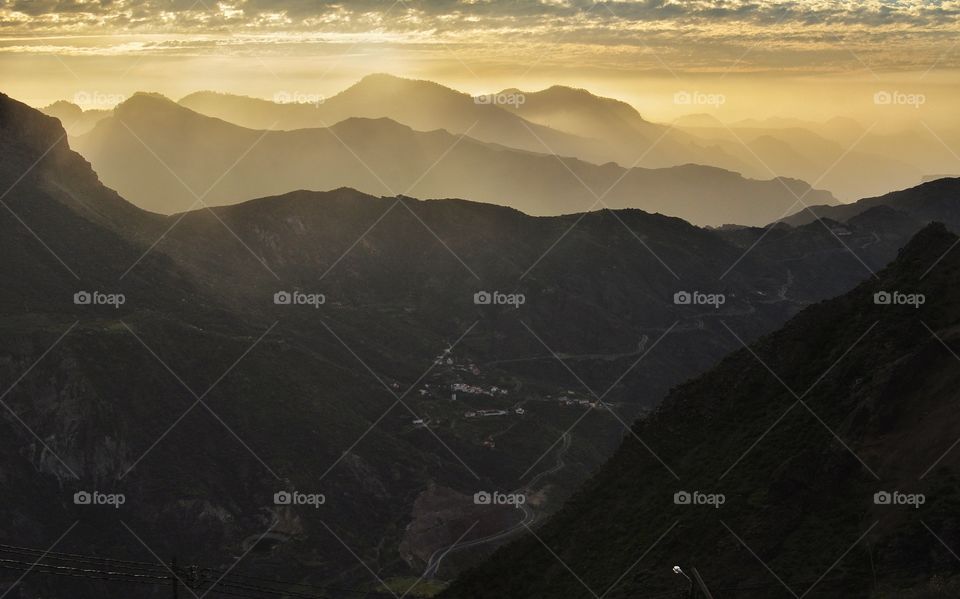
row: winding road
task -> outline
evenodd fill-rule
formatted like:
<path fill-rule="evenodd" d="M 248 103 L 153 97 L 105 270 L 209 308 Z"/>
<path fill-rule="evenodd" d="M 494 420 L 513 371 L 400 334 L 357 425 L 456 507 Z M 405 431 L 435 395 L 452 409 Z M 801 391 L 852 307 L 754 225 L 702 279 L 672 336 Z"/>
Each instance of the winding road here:
<path fill-rule="evenodd" d="M 443 559 L 452 552 L 458 551 L 477 546 L 495 542 L 508 537 L 533 524 L 536 520 L 536 515 L 529 506 L 524 505 L 519 508 L 523 513 L 522 519 L 516 524 L 495 534 L 480 538 L 461 542 L 439 549 L 433 553 L 428 561 L 427 567 L 422 576 L 423 579 L 431 579 L 436 576 Z"/>
<path fill-rule="evenodd" d="M 565 466 L 564 457 L 571 445 L 572 441 L 572 437 L 569 432 L 565 432 L 562 438 L 562 444 L 557 454 L 557 458 L 555 464 L 550 468 L 539 473 L 528 482 L 522 490 L 527 493 L 529 489 L 535 489 L 537 484 L 544 478 L 560 471 Z"/>
<path fill-rule="evenodd" d="M 523 513 L 521 520 L 507 528 L 491 535 L 466 541 L 460 541 L 448 546 L 436 550 L 430 557 L 422 578 L 431 579 L 437 576 L 439 568 L 444 558 L 451 553 L 466 549 L 500 541 L 534 524 L 537 519 L 537 515 L 532 508 L 525 504 L 519 508 Z M 536 487 L 543 479 L 560 471 L 565 467 L 564 458 L 572 443 L 572 437 L 567 431 L 562 438 L 562 443 L 558 451 L 554 465 L 536 475 L 522 488 L 513 492 L 521 492 L 528 496 L 536 491 Z"/>

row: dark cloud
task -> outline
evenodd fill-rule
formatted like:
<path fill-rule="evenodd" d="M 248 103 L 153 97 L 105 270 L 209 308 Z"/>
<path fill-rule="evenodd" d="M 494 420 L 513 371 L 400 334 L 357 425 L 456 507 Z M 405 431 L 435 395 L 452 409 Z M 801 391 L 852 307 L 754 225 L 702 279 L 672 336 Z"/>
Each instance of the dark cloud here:
<path fill-rule="evenodd" d="M 874 24 L 904 23 L 917 25 L 955 22 L 960 7 L 954 2 L 925 3 L 919 0 L 878 5 L 842 5 L 828 0 L 803 2 L 793 1 L 759 3 L 748 0 L 703 0 L 699 1 L 643 0 L 632 2 L 612 2 L 608 0 L 569 0 L 563 3 L 532 0 L 508 0 L 481 2 L 461 0 L 363 0 L 340 1 L 320 0 L 226 0 L 222 3 L 242 11 L 243 19 L 254 21 L 263 15 L 281 13 L 294 22 L 305 19 L 321 19 L 332 15 L 347 14 L 360 19 L 365 15 L 385 15 L 391 17 L 414 14 L 427 20 L 445 18 L 454 20 L 481 19 L 472 25 L 483 28 L 485 19 L 494 24 L 504 19 L 517 19 L 527 25 L 536 20 L 575 19 L 615 25 L 617 21 L 640 22 L 684 18 L 700 21 L 746 21 L 760 24 L 800 18 L 807 22 L 832 22 Z M 33 16 L 59 15 L 69 21 L 71 17 L 81 15 L 109 22 L 128 11 L 141 15 L 157 17 L 156 25 L 162 13 L 189 14 L 216 19 L 222 15 L 217 0 L 6 0 L 0 3 L 0 10 Z"/>

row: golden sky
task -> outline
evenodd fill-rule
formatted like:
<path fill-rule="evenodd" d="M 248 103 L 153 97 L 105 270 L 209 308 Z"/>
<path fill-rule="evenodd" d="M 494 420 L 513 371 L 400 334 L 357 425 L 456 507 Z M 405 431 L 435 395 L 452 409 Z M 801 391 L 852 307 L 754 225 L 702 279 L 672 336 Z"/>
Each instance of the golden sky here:
<path fill-rule="evenodd" d="M 35 105 L 77 97 L 102 105 L 141 90 L 158 91 L 176 99 L 195 90 L 212 89 L 268 98 L 280 91 L 332 95 L 372 71 L 433 80 L 476 94 L 514 87 L 530 91 L 560 83 L 627 100 L 653 119 L 666 120 L 691 112 L 713 112 L 722 119 L 783 115 L 822 119 L 877 109 L 871 97 L 879 91 L 924 95 L 926 118 L 948 120 L 960 97 L 960 0 L 849 1 L 799 0 L 788 2 L 742 0 L 646 1 L 478 0 L 328 2 L 307 0 L 0 0 L 0 68 L 2 91 Z M 680 91 L 724 96 L 721 106 L 678 106 L 672 99 Z M 905 108 L 902 118 L 915 115 Z"/>

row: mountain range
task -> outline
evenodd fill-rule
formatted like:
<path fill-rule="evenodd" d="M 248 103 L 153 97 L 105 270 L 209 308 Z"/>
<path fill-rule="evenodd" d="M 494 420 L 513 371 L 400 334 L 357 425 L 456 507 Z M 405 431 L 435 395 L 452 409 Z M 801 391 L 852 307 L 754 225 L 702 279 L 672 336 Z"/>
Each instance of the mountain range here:
<path fill-rule="evenodd" d="M 73 146 L 90 161 L 106 183 L 143 208 L 162 213 L 180 212 L 199 206 L 198 196 L 208 205 L 222 205 L 298 189 L 321 190 L 346 186 L 370 193 L 388 195 L 402 194 L 433 198 L 462 197 L 512 207 L 532 215 L 572 214 L 605 206 L 612 208 L 635 208 L 677 216 L 699 224 L 763 224 L 784 215 L 802 196 L 814 203 L 833 203 L 831 194 L 811 189 L 802 182 L 790 180 L 754 181 L 725 170 L 694 165 L 657 169 L 623 168 L 611 163 L 599 166 L 581 160 L 506 148 L 442 130 L 422 132 L 388 119 L 349 118 L 327 128 L 284 131 L 252 130 L 194 112 L 160 96 L 140 94 L 123 103 L 89 132 L 73 139 Z"/>
<path fill-rule="evenodd" d="M 517 511 L 476 509 L 473 493 L 528 485 L 535 519 L 546 517 L 616 450 L 629 422 L 657 405 L 670 388 L 708 369 L 741 344 L 727 326 L 748 342 L 774 330 L 804 307 L 847 291 L 888 263 L 928 219 L 887 206 L 875 206 L 844 222 L 825 220 L 797 226 L 701 228 L 676 218 L 626 208 L 539 218 L 508 207 L 458 200 L 421 201 L 405 195 L 371 196 L 355 190 L 299 191 L 169 215 L 146 212 L 99 182 L 93 140 L 116 158 L 146 150 L 127 125 L 177 172 L 202 158 L 237 161 L 224 150 L 232 139 L 316 143 L 318 130 L 261 133 L 205 117 L 156 96 L 135 96 L 85 136 L 86 159 L 73 151 L 59 122 L 5 96 L 0 99 L 0 181 L 6 210 L 0 213 L 2 342 L 0 356 L 11 414 L 4 452 L 17 457 L 4 473 L 4 537 L 37 547 L 80 520 L 64 548 L 150 558 L 125 524 L 162 555 L 224 567 L 249 548 L 249 570 L 314 583 L 372 587 L 367 570 L 332 536 L 336 534 L 385 580 L 420 575 L 434 554 L 458 539 L 478 540 L 519 524 Z M 69 500 L 80 489 L 125 492 L 133 509 L 121 514 L 83 511 Z M 274 506 L 271 497 L 280 490 L 326 493 L 328 501 L 321 512 Z M 446 579 L 509 536 L 452 556 L 432 571 Z M 523 293 L 521 307 L 476 304 L 475 293 Z M 76 304 L 75 293 L 125 294 L 121 307 Z M 723 306 L 686 305 L 675 298 L 685 292 L 724 294 Z M 275 294 L 324 294 L 322 306 L 276 303 Z M 140 187 L 160 185 L 155 166 L 142 168 Z M 252 186 L 285 165 L 264 162 Z M 77 597 L 103 596 L 93 583 L 73 590 Z M 333 128 L 342 132 L 380 122 L 358 119 Z M 466 417 L 466 412 L 487 409 L 509 413 L 488 418 Z M 505 151 L 464 138 L 472 152 Z M 948 181 L 937 190 L 955 195 L 958 182 Z M 58 589 L 37 582 L 37 593 L 56 594 Z M 205 180 L 183 178 L 203 193 Z M 259 191 L 236 186 L 240 198 Z M 208 125 L 224 145 L 210 143 Z"/>
<path fill-rule="evenodd" d="M 330 543 L 332 530 L 363 555 L 386 578 L 420 573 L 433 553 L 475 526 L 469 538 L 482 537 L 510 524 L 515 512 L 478 511 L 469 499 L 479 490 L 521 484 L 520 474 L 551 470 L 551 446 L 575 420 L 583 419 L 565 455 L 564 476 L 536 485 L 538 515 L 548 513 L 613 450 L 627 423 L 674 383 L 707 366 L 731 345 L 706 333 L 705 314 L 672 303 L 678 284 L 661 259 L 681 268 L 690 283 L 708 280 L 742 254 L 740 247 L 677 219 L 630 211 L 541 219 L 507 208 L 462 201 L 421 202 L 408 197 L 378 198 L 347 189 L 297 193 L 167 217 L 138 209 L 101 184 L 89 163 L 70 149 L 60 123 L 4 96 L 0 106 L 3 199 L 1 292 L 3 379 L 13 381 L 30 371 L 4 398 L 15 415 L 6 421 L 19 432 L 5 437 L 7 455 L 19 457 L 5 473 L 6 489 L 30 490 L 5 497 L 3 537 L 31 546 L 78 518 L 83 526 L 64 548 L 142 557 L 142 547 L 111 512 L 88 513 L 70 503 L 73 492 L 123 492 L 130 500 L 122 521 L 161 554 L 223 568 L 269 527 L 272 540 L 248 558 L 251 571 L 322 584 L 367 585 L 368 578 L 354 558 Z M 749 307 L 749 298 L 774 293 L 780 273 L 759 264 L 749 278 L 736 272 L 726 287 L 744 300 L 731 301 L 732 318 L 758 310 L 771 327 L 795 307 L 788 301 Z M 323 513 L 274 507 L 272 495 L 284 489 L 327 494 Z M 476 306 L 473 295 L 482 289 L 524 292 L 530 299 L 522 309 Z M 590 389 L 606 389 L 613 414 L 582 406 L 593 398 L 551 353 L 563 354 Z M 274 304 L 276 292 L 323 293 L 323 308 Z M 76 293 L 124 294 L 121 307 L 75 304 Z M 508 410 L 508 420 L 469 420 L 464 412 L 481 409 Z M 453 391 L 456 384 L 509 390 L 502 398 Z M 421 506 L 448 503 L 440 522 Z M 630 365 L 649 351 L 648 368 L 631 372 Z M 103 594 L 96 586 L 76 587 L 77 597 Z M 451 558 L 439 572 L 448 577 L 460 566 Z M 696 248 L 705 247 L 714 258 L 703 263 Z M 416 383 L 401 406 L 394 398 Z M 41 581 L 33 591 L 56 593 Z"/>
<path fill-rule="evenodd" d="M 837 117 L 823 123 L 777 118 L 723 122 L 713 113 L 692 114 L 668 123 L 652 122 L 626 102 L 595 95 L 586 90 L 556 85 L 540 91 L 509 89 L 496 93 L 473 96 L 429 81 L 406 79 L 385 74 L 373 74 L 331 97 L 294 90 L 280 90 L 270 100 L 213 92 L 195 92 L 181 99 L 180 104 L 197 112 L 256 130 L 326 129 L 351 118 L 389 119 L 421 132 L 440 130 L 516 150 L 574 158 L 599 166 L 611 162 L 625 168 L 639 167 L 653 169 L 696 164 L 732 171 L 753 179 L 785 178 L 803 180 L 849 201 L 915 185 L 935 173 L 958 173 L 954 149 L 960 141 L 960 130 L 932 130 L 921 120 L 895 130 L 882 130 L 875 124 Z M 42 110 L 61 119 L 72 136 L 84 135 L 111 112 L 103 109 L 86 110 L 62 100 Z M 451 192 L 437 197 L 463 195 Z"/>
<path fill-rule="evenodd" d="M 474 125 L 470 135 L 484 141 L 535 152 L 575 157 L 597 164 L 613 161 L 624 167 L 662 168 L 692 163 L 732 170 L 751 178 L 789 177 L 804 180 L 847 201 L 915 185 L 930 173 L 960 173 L 953 150 L 960 142 L 960 130 L 932 129 L 920 119 L 894 131 L 880 129 L 879 124 L 838 117 L 822 122 L 774 118 L 724 122 L 714 113 L 693 114 L 668 123 L 652 122 L 626 102 L 593 94 L 586 90 L 560 86 L 534 91 L 513 88 L 474 97 L 434 83 L 378 74 L 368 76 L 344 91 L 327 99 L 315 94 L 278 93 L 280 103 L 202 91 L 183 98 L 181 103 L 199 112 L 256 129 L 325 127 L 349 117 L 389 118 L 419 130 L 443 129 L 456 134 Z"/>
<path fill-rule="evenodd" d="M 743 162 L 713 147 L 703 147 L 697 138 L 670 127 L 645 120 L 637 110 L 623 102 L 594 95 L 585 90 L 559 86 L 536 92 L 508 89 L 497 93 L 474 96 L 428 81 L 407 79 L 384 74 L 372 74 L 330 98 L 279 91 L 274 102 L 214 92 L 195 92 L 180 100 L 181 104 L 200 113 L 255 129 L 293 129 L 327 127 L 349 118 L 388 118 L 420 131 L 445 130 L 453 134 L 467 134 L 481 141 L 532 152 L 574 157 L 597 164 L 615 162 L 625 167 L 640 166 L 651 168 L 697 163 L 742 171 Z"/>

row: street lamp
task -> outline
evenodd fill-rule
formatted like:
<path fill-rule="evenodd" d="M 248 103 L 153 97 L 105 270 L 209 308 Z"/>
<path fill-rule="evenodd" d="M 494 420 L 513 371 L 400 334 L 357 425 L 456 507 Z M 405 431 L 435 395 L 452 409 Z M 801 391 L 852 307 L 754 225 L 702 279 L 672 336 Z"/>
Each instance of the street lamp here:
<path fill-rule="evenodd" d="M 687 579 L 689 583 L 689 589 L 688 587 L 689 596 L 692 597 L 693 595 L 693 581 L 682 569 L 678 564 L 673 567 L 673 572 L 678 575 L 680 575 Z"/>

